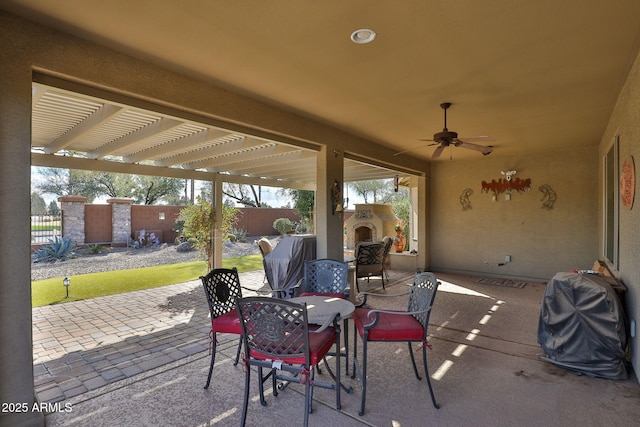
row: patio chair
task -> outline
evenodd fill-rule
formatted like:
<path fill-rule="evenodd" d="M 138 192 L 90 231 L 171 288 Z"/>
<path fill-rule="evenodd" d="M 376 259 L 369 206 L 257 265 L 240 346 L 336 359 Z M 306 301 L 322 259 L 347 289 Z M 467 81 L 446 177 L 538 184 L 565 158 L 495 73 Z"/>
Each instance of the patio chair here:
<path fill-rule="evenodd" d="M 368 283 L 371 277 L 379 276 L 381 277 L 383 289 L 385 289 L 385 283 L 383 271 L 384 269 L 384 258 L 385 242 L 357 242 L 355 249 L 356 286 L 357 292 L 360 293 L 359 282 L 359 278 L 366 278 Z"/>
<path fill-rule="evenodd" d="M 318 259 L 316 260 L 305 261 L 304 268 L 304 274 L 301 285 L 302 292 L 300 296 L 311 296 L 311 295 L 332 297 L 344 299 L 348 298 L 349 285 L 348 278 L 348 263 L 330 259 Z M 348 375 L 349 350 L 348 343 L 348 319 L 344 319 L 343 325 L 344 329 L 344 337 L 346 369 Z"/>
<path fill-rule="evenodd" d="M 246 354 L 242 357 L 245 368 L 245 390 L 241 425 L 245 426 L 249 399 L 249 386 L 252 366 L 258 367 L 258 382 L 261 405 L 266 406 L 263 384 L 271 377 L 274 397 L 278 395 L 277 381 L 282 380 L 288 383 L 299 383 L 305 385 L 305 397 L 303 406 L 304 418 L 304 426 L 308 426 L 308 415 L 312 409 L 313 387 L 320 387 L 336 390 L 336 408 L 340 410 L 340 358 L 336 357 L 336 373 L 333 384 L 315 380 L 315 368 L 334 345 L 339 346 L 340 335 L 336 315 L 316 330 L 310 330 L 308 320 L 306 304 L 299 304 L 275 298 L 254 297 L 239 299 L 237 303 Z M 263 374 L 264 367 L 270 372 Z"/>
<path fill-rule="evenodd" d="M 215 360 L 218 333 L 227 333 L 240 335 L 242 330 L 237 312 L 236 300 L 242 297 L 242 289 L 237 270 L 235 267 L 231 269 L 220 268 L 211 270 L 206 276 L 199 276 L 202 281 L 209 308 L 211 319 L 210 342 L 210 348 L 211 358 L 209 371 L 205 387 L 205 390 L 209 388 Z M 242 342 L 241 338 L 239 341 L 234 366 L 238 363 Z"/>
<path fill-rule="evenodd" d="M 354 333 L 353 379 L 357 374 L 362 387 L 361 407 L 359 413 L 360 417 L 364 414 L 367 388 L 367 372 L 368 342 L 407 342 L 416 379 L 421 380 L 416 364 L 411 343 L 416 342 L 421 343 L 424 369 L 433 405 L 436 409 L 440 407 L 436 401 L 432 387 L 428 370 L 426 349 L 431 346 L 427 340 L 428 320 L 439 283 L 433 273 L 427 272 L 419 272 L 415 275 L 413 285 L 409 293 L 391 295 L 363 293 L 364 299 L 353 315 Z M 386 297 L 395 297 L 409 294 L 408 311 L 372 309 L 363 307 L 367 300 L 367 296 Z M 357 333 L 361 336 L 363 345 L 362 356 L 362 370 L 359 369 L 357 357 Z M 384 357 L 391 356 L 387 352 Z"/>
<path fill-rule="evenodd" d="M 384 247 L 383 256 L 383 273 L 386 280 L 389 281 L 389 275 L 387 267 L 388 261 L 389 263 L 389 258 L 388 258 L 390 251 L 391 247 L 393 244 L 393 239 L 389 236 L 385 236 L 382 240 L 385 245 Z"/>
<path fill-rule="evenodd" d="M 310 295 L 332 296 L 340 298 L 345 298 L 348 291 L 348 264 L 344 262 L 330 259 L 318 259 L 316 260 L 305 261 L 304 266 L 304 273 L 301 290 L 302 292 L 301 296 Z"/>

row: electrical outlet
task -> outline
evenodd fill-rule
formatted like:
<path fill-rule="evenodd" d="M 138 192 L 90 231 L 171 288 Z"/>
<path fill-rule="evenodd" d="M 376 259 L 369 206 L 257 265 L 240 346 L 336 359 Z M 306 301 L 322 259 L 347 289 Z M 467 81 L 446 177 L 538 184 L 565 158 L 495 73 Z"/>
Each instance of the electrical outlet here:
<path fill-rule="evenodd" d="M 505 263 L 507 263 L 511 262 L 511 257 L 510 255 L 506 255 L 505 258 Z"/>

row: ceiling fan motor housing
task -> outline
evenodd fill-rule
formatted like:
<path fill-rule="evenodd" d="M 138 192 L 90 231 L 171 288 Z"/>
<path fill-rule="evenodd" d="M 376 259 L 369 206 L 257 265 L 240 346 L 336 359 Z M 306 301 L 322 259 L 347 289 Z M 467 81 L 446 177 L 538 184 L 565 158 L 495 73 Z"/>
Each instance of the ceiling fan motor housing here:
<path fill-rule="evenodd" d="M 444 145 L 448 145 L 453 142 L 453 140 L 457 138 L 458 134 L 455 132 L 444 130 L 444 131 L 434 134 L 434 136 L 433 140 Z"/>

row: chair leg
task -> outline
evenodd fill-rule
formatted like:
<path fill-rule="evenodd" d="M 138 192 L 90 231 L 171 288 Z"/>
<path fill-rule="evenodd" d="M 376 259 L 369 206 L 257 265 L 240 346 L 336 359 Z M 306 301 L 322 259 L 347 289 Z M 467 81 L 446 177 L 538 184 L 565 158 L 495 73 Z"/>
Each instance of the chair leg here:
<path fill-rule="evenodd" d="M 250 375 L 250 368 L 247 364 L 246 368 L 245 377 L 245 392 L 244 396 L 241 422 L 241 426 L 244 427 L 246 423 L 247 410 L 248 406 L 249 397 Z"/>
<path fill-rule="evenodd" d="M 415 374 L 417 379 L 420 380 L 422 379 L 419 374 L 416 364 L 415 359 L 412 348 L 411 342 L 407 342 L 409 349 L 409 353 L 412 363 L 414 371 Z M 425 374 L 428 375 L 428 373 Z"/>
<path fill-rule="evenodd" d="M 357 334 L 358 336 L 357 328 L 354 323 L 354 334 L 353 332 L 354 340 L 353 338 L 354 344 L 353 348 L 352 361 L 352 371 L 351 378 L 354 380 L 357 374 L 356 366 L 357 356 Z"/>
<path fill-rule="evenodd" d="M 423 362 L 424 366 L 425 374 L 429 388 L 430 393 L 433 405 L 436 409 L 439 409 L 439 405 L 436 401 L 430 378 L 430 377 L 427 364 L 427 347 L 423 345 Z"/>
<path fill-rule="evenodd" d="M 366 334 L 363 337 L 362 363 L 362 375 L 361 382 L 362 390 L 361 407 L 359 413 L 360 417 L 364 415 L 365 410 L 367 379 L 367 339 Z"/>
<path fill-rule="evenodd" d="M 304 427 L 308 427 L 309 414 L 311 411 L 312 392 L 311 381 L 306 381 L 305 384 L 305 404 L 303 405 L 304 413 L 304 424 L 303 422 Z"/>
<path fill-rule="evenodd" d="M 216 335 L 212 330 L 210 333 L 210 338 L 211 342 L 210 346 L 211 356 L 210 366 L 206 383 L 204 387 L 204 389 L 208 389 L 211 379 L 215 360 L 216 350 Z"/>
<path fill-rule="evenodd" d="M 336 409 L 341 410 L 341 367 L 340 344 L 340 332 L 338 326 L 338 335 L 336 338 L 337 355 L 336 356 L 336 385 L 335 383 L 336 391 Z M 347 333 L 345 330 L 345 344 L 347 341 Z M 347 319 L 345 319 L 344 323 L 346 328 Z M 348 351 L 347 353 L 347 359 L 348 357 Z M 347 361 L 348 364 L 348 358 Z"/>
<path fill-rule="evenodd" d="M 348 375 L 349 358 L 349 353 L 348 332 L 348 319 L 344 319 L 344 334 L 345 356 L 345 374 Z"/>
<path fill-rule="evenodd" d="M 236 366 L 238 364 L 242 346 L 242 335 L 239 340 L 237 351 L 234 363 L 233 365 Z"/>
<path fill-rule="evenodd" d="M 263 371 L 262 366 L 258 366 L 258 378 L 259 392 L 260 402 L 262 406 L 266 406 L 266 401 L 264 395 L 263 383 L 264 383 Z"/>

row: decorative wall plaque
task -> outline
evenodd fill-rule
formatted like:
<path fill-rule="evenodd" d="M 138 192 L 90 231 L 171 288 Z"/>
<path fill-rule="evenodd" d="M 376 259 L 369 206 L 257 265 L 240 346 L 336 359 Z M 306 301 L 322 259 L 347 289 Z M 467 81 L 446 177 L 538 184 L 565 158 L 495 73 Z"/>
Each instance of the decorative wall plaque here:
<path fill-rule="evenodd" d="M 620 182 L 620 194 L 623 205 L 628 209 L 631 210 L 633 206 L 635 191 L 635 166 L 633 156 L 629 156 L 624 162 L 622 166 Z"/>

